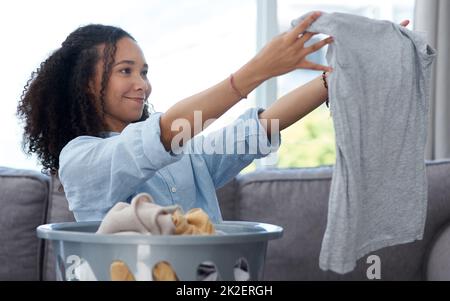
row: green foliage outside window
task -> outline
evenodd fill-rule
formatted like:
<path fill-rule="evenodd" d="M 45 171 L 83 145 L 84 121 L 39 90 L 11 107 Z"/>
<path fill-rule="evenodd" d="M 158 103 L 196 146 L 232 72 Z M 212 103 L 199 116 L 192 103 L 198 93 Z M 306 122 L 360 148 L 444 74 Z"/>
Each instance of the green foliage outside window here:
<path fill-rule="evenodd" d="M 335 142 L 335 135 L 332 117 L 328 108 L 321 106 L 287 129 L 282 132 L 282 143 L 278 155 L 278 167 L 282 168 L 305 167 L 314 167 L 324 165 L 333 165 L 336 159 Z"/>
<path fill-rule="evenodd" d="M 330 114 L 330 110 L 323 105 L 290 127 L 281 132 L 282 139 L 282 143 L 278 153 L 278 168 L 286 168 L 315 167 L 325 165 L 334 165 L 336 160 L 335 139 L 334 127 L 332 118 Z M 244 173 L 253 172 L 256 168 L 254 162 L 241 172 Z"/>

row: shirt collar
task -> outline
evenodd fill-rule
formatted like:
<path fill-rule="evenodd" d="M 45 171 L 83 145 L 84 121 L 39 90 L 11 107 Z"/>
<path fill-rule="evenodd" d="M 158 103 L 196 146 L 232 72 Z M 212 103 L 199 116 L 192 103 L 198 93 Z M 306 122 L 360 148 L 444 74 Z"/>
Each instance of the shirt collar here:
<path fill-rule="evenodd" d="M 116 132 L 112 132 L 104 131 L 106 132 L 102 132 L 98 135 L 103 138 L 108 138 L 120 135 L 120 133 Z"/>

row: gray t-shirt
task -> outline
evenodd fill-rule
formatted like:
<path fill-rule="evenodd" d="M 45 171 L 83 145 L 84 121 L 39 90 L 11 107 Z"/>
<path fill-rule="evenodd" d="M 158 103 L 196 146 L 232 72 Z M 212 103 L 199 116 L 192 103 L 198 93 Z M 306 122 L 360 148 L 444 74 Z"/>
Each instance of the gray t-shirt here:
<path fill-rule="evenodd" d="M 428 101 L 431 73 L 431 65 L 436 53 L 420 35 L 392 22 L 375 20 L 359 16 L 340 13 L 323 14 L 307 31 L 327 34 L 334 37 L 334 43 L 328 46 L 327 61 L 334 71 L 329 77 L 329 97 L 336 135 L 336 164 L 334 169 L 329 202 L 327 227 L 323 239 L 319 265 L 322 270 L 330 270 L 343 274 L 354 270 L 357 260 L 371 252 L 389 246 L 411 242 L 422 239 L 427 210 L 427 182 L 425 166 L 425 152 L 428 118 Z M 306 15 L 292 22 L 294 27 Z"/>

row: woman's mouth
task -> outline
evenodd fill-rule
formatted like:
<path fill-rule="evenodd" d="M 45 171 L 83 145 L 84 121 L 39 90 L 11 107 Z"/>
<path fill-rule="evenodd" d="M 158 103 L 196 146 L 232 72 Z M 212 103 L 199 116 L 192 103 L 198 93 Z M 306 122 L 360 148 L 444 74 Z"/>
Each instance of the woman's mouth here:
<path fill-rule="evenodd" d="M 142 105 L 143 104 L 144 104 L 145 99 L 140 97 L 124 97 L 129 100 L 134 101 Z"/>

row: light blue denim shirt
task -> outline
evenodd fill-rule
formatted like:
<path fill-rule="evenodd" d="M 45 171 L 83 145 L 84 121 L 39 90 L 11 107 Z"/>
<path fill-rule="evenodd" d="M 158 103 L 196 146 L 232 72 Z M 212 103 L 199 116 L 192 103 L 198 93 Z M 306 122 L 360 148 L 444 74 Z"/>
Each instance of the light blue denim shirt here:
<path fill-rule="evenodd" d="M 145 121 L 129 125 L 120 133 L 107 133 L 104 138 L 88 136 L 81 136 L 71 141 L 65 146 L 60 155 L 60 163 L 59 176 L 69 203 L 69 208 L 74 214 L 77 221 L 101 221 L 109 210 L 118 202 L 130 202 L 133 197 L 139 193 L 144 192 L 151 194 L 157 204 L 164 206 L 178 204 L 186 211 L 193 208 L 202 208 L 215 223 L 222 221 L 216 190 L 231 180 L 255 159 L 264 157 L 277 150 L 280 144 L 280 138 L 278 134 L 276 141 L 269 141 L 267 134 L 258 117 L 261 110 L 254 108 L 248 110 L 230 125 L 208 135 L 195 137 L 186 144 L 182 153 L 167 152 L 161 142 L 159 121 L 162 113 L 154 113 Z M 225 152 L 205 152 L 205 146 L 226 146 Z"/>

